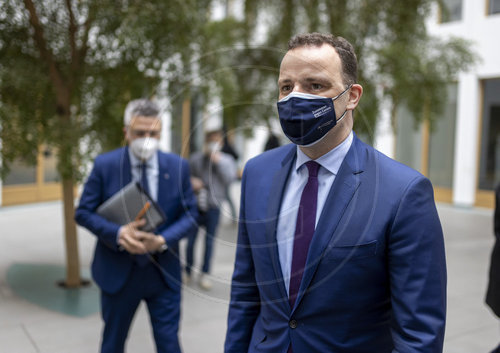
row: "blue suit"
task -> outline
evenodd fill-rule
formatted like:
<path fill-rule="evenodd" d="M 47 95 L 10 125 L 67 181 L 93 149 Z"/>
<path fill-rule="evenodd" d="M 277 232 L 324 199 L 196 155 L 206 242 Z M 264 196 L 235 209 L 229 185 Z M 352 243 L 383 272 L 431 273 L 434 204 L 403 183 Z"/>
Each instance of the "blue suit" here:
<path fill-rule="evenodd" d="M 119 249 L 117 242 L 117 234 L 120 226 L 103 218 L 95 212 L 98 207 L 132 180 L 131 168 L 128 147 L 124 147 L 101 155 L 96 158 L 93 169 L 85 185 L 75 216 L 76 222 L 96 235 L 97 240 L 92 267 L 92 276 L 102 291 L 102 305 L 103 317 L 106 323 L 103 335 L 103 351 L 118 352 L 123 350 L 117 342 L 125 341 L 129 326 L 138 304 L 143 298 L 147 301 L 152 321 L 157 347 L 164 345 L 167 352 L 180 351 L 177 340 L 177 333 L 180 309 L 180 291 L 181 275 L 178 251 L 178 241 L 196 228 L 196 201 L 190 185 L 189 167 L 187 161 L 174 154 L 158 152 L 159 175 L 158 180 L 158 198 L 157 202 L 165 213 L 167 221 L 154 232 L 164 237 L 169 250 L 155 255 L 156 264 L 140 268 L 135 263 L 133 255 Z M 161 342 L 170 339 L 172 343 Z M 118 293 L 122 297 L 118 301 Z"/>
<path fill-rule="evenodd" d="M 260 352 L 285 353 L 291 343 L 294 353 L 391 353 L 436 353 L 442 351 L 446 311 L 446 271 L 443 236 L 434 201 L 431 183 L 419 173 L 383 155 L 355 138 L 343 162 L 328 195 L 308 252 L 306 267 L 294 307 L 290 307 L 280 265 L 276 237 L 277 222 L 285 186 L 296 157 L 296 145 L 287 145 L 267 152 L 249 161 L 243 174 L 239 232 L 225 346 L 225 353 Z"/>

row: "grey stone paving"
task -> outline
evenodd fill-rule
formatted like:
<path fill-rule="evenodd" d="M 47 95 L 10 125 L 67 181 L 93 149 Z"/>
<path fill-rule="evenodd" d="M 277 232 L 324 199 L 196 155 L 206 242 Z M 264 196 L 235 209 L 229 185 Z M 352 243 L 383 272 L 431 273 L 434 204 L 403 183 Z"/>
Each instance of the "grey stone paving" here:
<path fill-rule="evenodd" d="M 71 317 L 41 308 L 15 296 L 6 284 L 5 277 L 8 267 L 14 263 L 63 264 L 62 205 L 58 202 L 0 208 L 0 348 L 0 353 L 91 353 L 98 352 L 101 324 L 99 313 L 83 318 Z M 487 352 L 500 341 L 500 325 L 483 303 L 490 252 L 493 243 L 492 228 L 492 211 L 481 209 L 462 209 L 440 204 L 439 211 L 445 232 L 449 279 L 448 294 L 448 322 L 444 353 L 474 353 Z M 236 234 L 236 229 L 229 219 L 224 218 L 217 243 L 213 275 L 215 284 L 211 292 L 203 292 L 195 282 L 184 288 L 182 305 L 181 340 L 185 353 L 222 353 L 225 331 L 230 278 L 233 266 Z M 128 344 L 128 352 L 155 352 L 145 307 L 141 306 L 131 329 Z M 79 242 L 82 267 L 89 268 L 95 239 L 84 230 L 79 228 Z M 199 241 L 197 251 L 201 250 L 203 241 Z"/>

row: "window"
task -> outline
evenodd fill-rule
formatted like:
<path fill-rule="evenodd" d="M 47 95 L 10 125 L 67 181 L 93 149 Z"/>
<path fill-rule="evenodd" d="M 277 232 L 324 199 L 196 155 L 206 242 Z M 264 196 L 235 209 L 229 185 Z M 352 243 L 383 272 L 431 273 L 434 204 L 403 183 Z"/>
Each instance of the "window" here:
<path fill-rule="evenodd" d="M 488 14 L 493 14 L 500 13 L 500 0 L 489 0 L 489 5 Z"/>
<path fill-rule="evenodd" d="M 440 9 L 440 22 L 443 23 L 455 21 L 458 21 L 462 19 L 462 0 L 443 0 L 442 5 Z"/>
<path fill-rule="evenodd" d="M 43 152 L 43 181 L 47 183 L 50 182 L 59 182 L 60 180 L 59 174 L 57 170 L 57 158 L 53 149 L 46 148 Z"/>
<path fill-rule="evenodd" d="M 404 106 L 398 107 L 397 116 L 396 153 L 395 159 L 419 171 L 430 179 L 435 188 L 436 200 L 444 202 L 451 202 L 452 196 L 454 165 L 455 132 L 457 109 L 457 99 L 458 87 L 456 83 L 447 85 L 448 94 L 443 113 L 434 123 L 431 129 L 427 120 L 417 126 L 414 118 Z"/>
<path fill-rule="evenodd" d="M 448 97 L 443 114 L 435 123 L 433 128 L 430 132 L 429 142 L 428 165 L 428 174 L 429 178 L 435 187 L 446 188 L 451 189 L 453 181 L 454 158 L 455 136 L 455 128 L 457 109 L 457 84 L 450 84 L 448 87 Z"/>
<path fill-rule="evenodd" d="M 415 125 L 415 120 L 405 106 L 399 106 L 397 110 L 396 154 L 396 160 L 413 168 L 413 169 L 420 170 L 421 166 L 422 135 L 421 128 Z"/>
<path fill-rule="evenodd" d="M 479 176 L 479 189 L 484 190 L 493 190 L 500 181 L 500 79 L 491 79 L 483 81 L 483 104 L 482 109 L 483 115 L 482 120 L 481 143 L 480 165 Z"/>
<path fill-rule="evenodd" d="M 2 184 L 6 186 L 9 185 L 19 185 L 32 184 L 36 183 L 36 165 L 31 165 L 21 160 L 15 160 L 10 166 L 10 171 L 5 178 Z"/>

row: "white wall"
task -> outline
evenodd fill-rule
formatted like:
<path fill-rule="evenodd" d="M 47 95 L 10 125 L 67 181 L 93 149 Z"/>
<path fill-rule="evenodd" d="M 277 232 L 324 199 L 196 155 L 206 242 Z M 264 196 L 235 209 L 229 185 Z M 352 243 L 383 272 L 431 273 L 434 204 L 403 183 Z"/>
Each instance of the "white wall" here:
<path fill-rule="evenodd" d="M 2 205 L 2 193 L 3 183 L 1 177 L 0 179 L 0 208 Z M 2 163 L 1 152 L 0 155 L 0 168 L 2 167 Z M 2 149 L 2 141 L 0 138 L 0 152 Z M 0 129 L 1 131 L 1 126 Z"/>
<path fill-rule="evenodd" d="M 470 72 L 458 74 L 457 120 L 455 134 L 455 147 L 453 181 L 453 203 L 460 206 L 471 207 L 475 204 L 479 163 L 478 159 L 480 146 L 479 141 L 479 129 L 481 118 L 481 99 L 480 84 L 481 80 L 491 78 L 500 78 L 500 48 L 497 38 L 500 34 L 500 14 L 487 16 L 486 1 L 470 0 L 463 0 L 462 21 L 439 24 L 437 6 L 435 6 L 427 24 L 429 32 L 432 35 L 448 38 L 452 36 L 465 38 L 473 42 L 471 49 L 477 54 L 478 62 Z M 390 125 L 389 108 L 387 102 L 383 102 L 381 107 L 382 112 L 376 128 L 375 147 L 392 158 L 396 141 Z"/>
<path fill-rule="evenodd" d="M 382 99 L 380 106 L 380 114 L 379 114 L 375 129 L 374 147 L 379 151 L 391 158 L 395 158 L 395 146 L 396 142 L 391 123 L 390 108 L 391 102 L 387 99 Z M 379 97 L 383 96 L 379 94 Z"/>
<path fill-rule="evenodd" d="M 171 149 L 171 141 L 172 127 L 171 129 L 172 122 L 171 113 L 169 112 L 164 112 L 162 115 L 162 129 L 160 143 L 160 149 L 163 151 L 168 151 L 168 153 Z"/>
<path fill-rule="evenodd" d="M 479 78 L 499 77 L 500 73 L 500 48 L 498 45 L 498 35 L 500 32 L 500 14 L 486 16 L 486 1 L 470 0 L 463 0 L 463 16 L 462 21 L 438 24 L 436 14 L 432 17 L 428 23 L 429 32 L 434 35 L 447 37 L 452 36 L 456 36 L 468 39 L 474 42 L 472 49 L 477 52 L 482 61 L 473 69 Z"/>
<path fill-rule="evenodd" d="M 479 81 L 474 73 L 460 74 L 458 86 L 458 94 L 457 121 L 455 133 L 455 145 L 453 183 L 453 203 L 462 206 L 473 206 L 475 201 L 475 195 L 477 182 L 478 152 L 479 144 L 478 139 L 479 135 L 478 131 L 479 125 Z"/>
<path fill-rule="evenodd" d="M 500 33 L 500 14 L 488 16 L 486 7 L 487 1 L 463 0 L 462 21 L 439 24 L 437 22 L 437 8 L 428 24 L 429 32 L 434 35 L 443 37 L 458 36 L 469 40 L 473 42 L 471 49 L 476 52 L 479 60 L 477 64 L 470 72 L 460 74 L 458 78 L 457 122 L 456 126 L 453 187 L 453 203 L 461 206 L 472 207 L 475 202 L 477 183 L 477 173 L 479 166 L 479 129 L 481 118 L 481 101 L 480 84 L 481 80 L 491 78 L 500 78 L 500 48 L 497 37 Z"/>

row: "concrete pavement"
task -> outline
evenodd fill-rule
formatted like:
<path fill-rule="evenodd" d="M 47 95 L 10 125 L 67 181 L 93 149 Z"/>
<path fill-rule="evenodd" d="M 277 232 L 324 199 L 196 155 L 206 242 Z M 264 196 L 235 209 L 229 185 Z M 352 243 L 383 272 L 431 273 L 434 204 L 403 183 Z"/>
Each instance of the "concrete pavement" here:
<path fill-rule="evenodd" d="M 97 353 L 102 325 L 98 312 L 83 318 L 65 315 L 42 308 L 16 296 L 6 283 L 7 268 L 16 263 L 43 264 L 64 264 L 62 217 L 62 207 L 60 202 L 0 208 L 0 353 Z M 439 211 L 445 233 L 449 280 L 448 291 L 448 322 L 444 353 L 488 353 L 500 340 L 500 325 L 483 303 L 486 285 L 490 251 L 493 243 L 492 226 L 492 210 L 476 209 L 461 209 L 446 205 L 439 205 Z M 214 289 L 209 292 L 202 291 L 195 282 L 184 288 L 182 305 L 181 340 L 185 353 L 222 353 L 225 332 L 230 280 L 233 266 L 236 236 L 236 228 L 227 216 L 228 212 L 224 210 L 226 216 L 223 220 L 215 250 L 215 262 L 213 268 Z M 151 335 L 146 308 L 142 304 L 130 332 L 127 352 L 155 352 L 154 343 Z M 85 230 L 79 228 L 79 243 L 82 268 L 89 268 L 95 239 Z M 197 252 L 202 251 L 202 236 L 197 243 Z"/>

